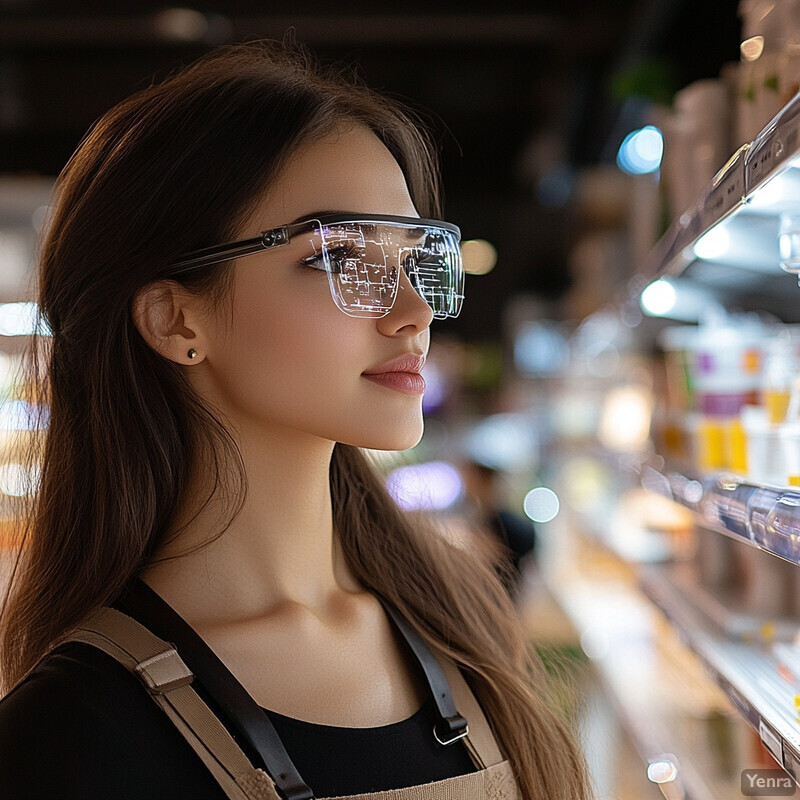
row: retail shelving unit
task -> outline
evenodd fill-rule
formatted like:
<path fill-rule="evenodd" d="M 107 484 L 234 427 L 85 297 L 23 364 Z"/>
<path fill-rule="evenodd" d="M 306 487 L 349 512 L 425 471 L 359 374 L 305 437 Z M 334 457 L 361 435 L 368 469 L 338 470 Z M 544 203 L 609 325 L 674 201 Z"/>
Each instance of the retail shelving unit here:
<path fill-rule="evenodd" d="M 776 760 L 800 783 L 800 726 L 795 699 L 800 688 L 779 677 L 777 661 L 757 642 L 733 641 L 719 633 L 719 628 L 709 623 L 713 614 L 697 614 L 698 603 L 686 602 L 691 592 L 691 579 L 680 579 L 680 569 L 661 568 L 640 570 L 640 585 L 674 625 L 684 643 L 701 658 L 708 672 L 759 735 Z M 651 466 L 643 469 L 643 480 L 651 491 L 657 491 L 692 511 L 706 530 L 714 531 L 800 566 L 800 490 L 755 484 L 733 474 L 721 473 L 698 479 L 676 472 L 657 473 Z M 796 630 L 800 623 L 791 626 Z"/>
<path fill-rule="evenodd" d="M 651 253 L 643 271 L 648 278 L 667 277 L 679 281 L 686 281 L 710 291 L 721 305 L 769 311 L 787 323 L 799 320 L 800 294 L 796 278 L 781 269 L 779 238 L 781 214 L 788 212 L 800 215 L 800 93 L 767 126 L 752 143 L 742 146 L 719 172 L 695 205 L 675 220 Z M 707 672 L 724 691 L 778 763 L 800 784 L 800 722 L 795 702 L 799 689 L 779 676 L 776 661 L 762 641 L 742 641 L 723 634 L 686 594 L 691 580 L 680 582 L 680 568 L 646 564 L 639 571 L 640 587 L 670 621 L 684 643 L 700 658 Z M 722 473 L 702 475 L 644 465 L 641 471 L 642 484 L 691 510 L 705 530 L 721 534 L 796 565 L 800 565 L 800 487 L 758 484 L 741 476 Z M 707 257 L 698 257 L 698 241 L 722 231 L 729 246 Z"/>
<path fill-rule="evenodd" d="M 671 276 L 711 289 L 723 305 L 730 303 L 741 305 L 744 300 L 754 309 L 773 311 L 780 318 L 797 318 L 797 281 L 780 269 L 779 234 L 780 214 L 788 209 L 800 214 L 800 93 L 765 127 L 754 141 L 739 148 L 715 176 L 711 184 L 692 207 L 676 218 L 650 254 L 641 272 L 648 277 Z M 717 254 L 698 257 L 694 246 L 711 231 L 726 232 L 730 245 Z"/>
<path fill-rule="evenodd" d="M 738 796 L 738 772 L 719 768 L 720 752 L 710 748 L 707 735 L 687 736 L 690 715 L 673 710 L 726 715 L 741 738 L 736 752 L 737 768 L 780 765 L 800 785 L 800 673 L 795 681 L 779 661 L 775 644 L 790 639 L 800 627 L 800 619 L 741 613 L 746 604 L 699 580 L 701 567 L 711 562 L 669 556 L 663 538 L 644 524 L 636 535 L 633 516 L 603 496 L 587 515 L 570 498 L 571 478 L 558 485 L 560 461 L 590 460 L 615 478 L 620 497 L 635 485 L 668 498 L 693 514 L 698 547 L 725 549 L 732 561 L 763 573 L 800 567 L 800 488 L 760 483 L 744 476 L 718 472 L 704 474 L 652 455 L 640 457 L 593 451 L 585 439 L 572 444 L 559 442 L 552 469 L 554 485 L 569 511 L 544 535 L 543 570 L 551 592 L 581 634 L 594 631 L 608 644 L 602 655 L 593 660 L 610 699 L 646 765 L 675 766 L 674 778 L 657 782 L 664 797 L 697 800 Z M 778 247 L 783 214 L 797 215 L 797 241 L 800 245 L 800 93 L 752 141 L 737 150 L 690 209 L 676 218 L 642 265 L 630 303 L 638 305 L 642 286 L 663 276 L 677 286 L 696 287 L 721 307 L 766 312 L 786 323 L 800 322 L 800 289 L 797 277 L 780 267 L 786 256 Z M 616 575 L 592 575 L 602 559 L 595 544 L 618 566 Z M 662 643 L 660 625 L 668 631 L 675 647 Z M 571 539 L 570 551 L 557 555 Z M 724 240 L 726 247 L 707 247 Z"/>
<path fill-rule="evenodd" d="M 800 566 L 800 488 L 771 486 L 750 482 L 745 478 L 729 473 L 717 473 L 704 477 L 689 477 L 679 472 L 659 472 L 650 467 L 645 467 L 643 480 L 648 489 L 659 493 L 693 511 L 705 526 Z"/>
<path fill-rule="evenodd" d="M 647 554 L 645 563 L 632 561 L 630 548 L 617 549 L 617 543 L 594 525 L 594 515 L 580 514 L 571 509 L 550 526 L 539 557 L 550 592 L 580 634 L 611 705 L 640 758 L 642 774 L 650 778 L 653 798 L 660 795 L 670 800 L 728 800 L 739 795 L 740 778 L 737 769 L 723 766 L 724 758 L 709 742 L 708 728 L 728 716 L 736 717 L 736 705 L 730 702 L 730 693 L 709 679 L 707 662 L 695 648 L 686 648 L 687 638 L 674 621 L 677 611 L 666 603 L 654 603 L 656 577 L 668 567 L 652 559 L 656 551 L 642 545 L 640 553 Z M 668 621 L 673 622 L 672 631 L 663 631 L 667 625 L 658 609 L 669 609 Z M 654 591 L 643 591 L 642 575 L 655 576 L 647 583 Z M 709 627 L 699 621 L 690 628 L 694 634 Z M 609 529 L 616 523 L 609 519 Z"/>
<path fill-rule="evenodd" d="M 747 722 L 758 732 L 762 742 L 778 763 L 800 784 L 800 727 L 794 702 L 795 693 L 791 686 L 778 675 L 776 663 L 756 646 L 731 640 L 718 632 L 685 598 L 679 587 L 662 568 L 645 567 L 640 572 L 640 584 L 645 593 L 662 611 L 675 628 L 682 642 L 699 657 L 707 672 L 728 697 Z"/>

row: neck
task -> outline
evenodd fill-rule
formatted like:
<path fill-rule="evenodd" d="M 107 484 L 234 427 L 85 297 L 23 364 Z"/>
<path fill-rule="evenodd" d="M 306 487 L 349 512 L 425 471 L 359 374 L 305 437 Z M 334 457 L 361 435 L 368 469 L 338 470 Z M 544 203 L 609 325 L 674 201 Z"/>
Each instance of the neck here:
<path fill-rule="evenodd" d="M 224 505 L 215 499 L 192 520 L 185 530 L 174 536 L 170 534 L 185 523 L 209 493 L 200 489 L 214 480 L 210 473 L 199 470 L 185 493 L 188 502 L 141 577 L 188 619 L 198 624 L 218 624 L 265 616 L 298 605 L 322 615 L 346 594 L 364 592 L 345 563 L 333 527 L 329 475 L 333 442 L 293 430 L 283 429 L 245 433 L 239 439 L 249 488 L 241 511 L 222 535 L 206 544 L 225 525 Z"/>

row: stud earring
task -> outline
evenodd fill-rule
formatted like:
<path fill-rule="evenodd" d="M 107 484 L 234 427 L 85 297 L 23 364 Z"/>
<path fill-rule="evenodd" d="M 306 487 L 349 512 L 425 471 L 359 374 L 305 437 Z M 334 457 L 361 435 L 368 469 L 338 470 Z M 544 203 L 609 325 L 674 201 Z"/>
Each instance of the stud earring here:
<path fill-rule="evenodd" d="M 187 354 L 190 359 L 194 359 L 197 355 L 197 351 L 193 348 L 189 349 Z"/>

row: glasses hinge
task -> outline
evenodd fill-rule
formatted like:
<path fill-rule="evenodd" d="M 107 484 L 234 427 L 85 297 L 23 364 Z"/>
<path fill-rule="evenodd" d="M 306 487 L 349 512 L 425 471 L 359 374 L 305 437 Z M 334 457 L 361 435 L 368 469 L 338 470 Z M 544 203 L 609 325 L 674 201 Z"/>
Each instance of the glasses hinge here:
<path fill-rule="evenodd" d="M 286 244 L 289 239 L 288 233 L 286 228 L 279 228 L 263 232 L 261 237 L 263 246 L 268 248 L 271 247 Z"/>

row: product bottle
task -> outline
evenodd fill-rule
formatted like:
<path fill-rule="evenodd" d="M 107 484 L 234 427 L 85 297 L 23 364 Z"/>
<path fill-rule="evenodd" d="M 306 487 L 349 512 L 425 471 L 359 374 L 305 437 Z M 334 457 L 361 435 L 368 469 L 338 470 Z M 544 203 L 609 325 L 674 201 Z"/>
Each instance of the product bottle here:
<path fill-rule="evenodd" d="M 762 405 L 766 408 L 768 422 L 772 425 L 779 425 L 785 422 L 793 383 L 798 372 L 797 344 L 787 331 L 783 331 L 766 344 L 766 358 L 764 368 L 762 387 Z"/>

